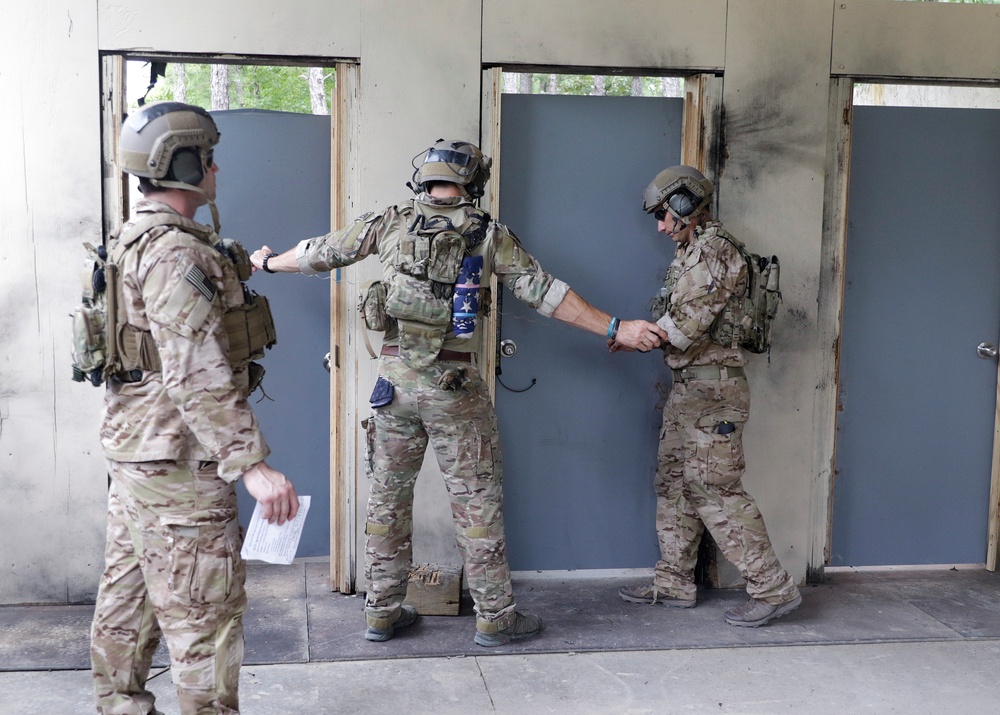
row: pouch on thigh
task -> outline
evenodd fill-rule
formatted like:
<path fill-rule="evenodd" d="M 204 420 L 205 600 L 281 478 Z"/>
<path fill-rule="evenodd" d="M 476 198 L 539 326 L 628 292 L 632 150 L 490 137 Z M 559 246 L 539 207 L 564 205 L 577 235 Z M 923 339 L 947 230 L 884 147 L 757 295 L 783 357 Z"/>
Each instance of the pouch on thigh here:
<path fill-rule="evenodd" d="M 688 429 L 693 448 L 685 466 L 686 478 L 714 486 L 721 486 L 729 484 L 741 478 L 745 470 L 745 457 L 742 442 L 742 435 L 746 419 L 746 415 L 734 410 L 726 410 L 707 414 L 697 419 Z"/>

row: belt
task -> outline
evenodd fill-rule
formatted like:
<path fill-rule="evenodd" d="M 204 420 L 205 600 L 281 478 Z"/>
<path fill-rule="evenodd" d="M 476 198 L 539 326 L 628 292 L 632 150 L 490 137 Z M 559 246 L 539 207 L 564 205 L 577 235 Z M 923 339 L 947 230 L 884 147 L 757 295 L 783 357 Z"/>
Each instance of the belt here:
<path fill-rule="evenodd" d="M 745 377 L 745 373 L 743 367 L 711 366 L 698 366 L 679 369 L 672 369 L 673 382 L 684 382 L 690 380 L 707 380 L 726 379 L 736 377 Z"/>
<path fill-rule="evenodd" d="M 471 353 L 448 350 L 443 349 L 438 354 L 437 361 L 452 361 L 467 362 L 472 363 Z M 399 356 L 399 347 L 396 345 L 383 345 L 380 354 L 384 356 Z"/>

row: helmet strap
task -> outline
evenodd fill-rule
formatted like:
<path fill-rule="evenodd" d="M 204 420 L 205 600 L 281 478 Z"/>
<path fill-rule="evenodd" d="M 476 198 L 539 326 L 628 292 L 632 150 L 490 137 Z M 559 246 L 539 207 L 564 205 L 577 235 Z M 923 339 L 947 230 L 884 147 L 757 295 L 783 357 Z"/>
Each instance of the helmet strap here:
<path fill-rule="evenodd" d="M 686 217 L 682 217 L 671 208 L 667 205 L 663 205 L 669 215 L 685 227 L 691 222 L 691 218 L 696 214 Z"/>
<path fill-rule="evenodd" d="M 219 234 L 221 230 L 221 226 L 217 207 L 214 201 L 208 198 L 207 192 L 200 187 L 176 181 L 151 179 L 150 183 L 158 188 L 167 188 L 176 189 L 198 193 L 205 197 L 208 206 L 213 220 L 213 226 L 216 233 Z"/>

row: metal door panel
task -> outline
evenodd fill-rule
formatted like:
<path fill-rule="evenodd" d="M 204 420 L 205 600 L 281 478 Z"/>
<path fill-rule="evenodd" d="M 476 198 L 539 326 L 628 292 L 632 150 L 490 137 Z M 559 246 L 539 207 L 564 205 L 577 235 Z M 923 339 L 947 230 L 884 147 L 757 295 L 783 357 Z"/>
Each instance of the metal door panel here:
<path fill-rule="evenodd" d="M 997 344 L 1000 330 L 1000 114 L 997 110 L 855 107 L 853 117 L 840 390 L 831 564 L 838 565 L 981 563 L 985 557 L 997 371 L 996 361 L 977 358 L 976 347 L 982 340 Z"/>
<path fill-rule="evenodd" d="M 660 420 L 657 384 L 669 382 L 661 353 L 608 355 L 603 338 L 543 317 L 503 291 L 502 338 L 516 341 L 517 355 L 500 359 L 501 381 L 513 390 L 536 384 L 525 392 L 514 393 L 497 384 L 497 404 L 503 450 L 508 551 L 513 569 L 575 569 L 650 567 L 658 557 L 654 525 L 655 501 L 652 485 Z M 509 225 L 543 266 L 594 305 L 624 318 L 648 318 L 647 302 L 658 289 L 674 252 L 672 242 L 656 233 L 655 221 L 641 210 L 641 192 L 656 173 L 680 160 L 682 99 L 507 94 L 502 97 L 500 221 Z"/>
<path fill-rule="evenodd" d="M 253 276 L 248 284 L 252 289 L 268 297 L 275 318 L 278 342 L 261 363 L 266 369 L 263 386 L 266 396 L 259 391 L 251 396 L 251 404 L 273 453 L 267 460 L 271 466 L 285 473 L 294 483 L 299 494 L 311 496 L 311 504 L 297 556 L 322 556 L 330 554 L 329 479 L 329 376 L 320 362 L 329 349 L 330 294 L 329 281 L 291 276 Z M 217 199 L 223 236 L 237 238 L 250 253 L 265 243 L 278 253 L 292 247 L 298 240 L 330 231 L 330 117 L 258 110 L 212 111 L 223 137 L 214 154 L 220 167 Z M 241 520 L 245 525 L 253 511 L 254 501 L 241 485 L 239 491 Z M 211 224 L 209 212 L 203 207 L 196 218 Z"/>

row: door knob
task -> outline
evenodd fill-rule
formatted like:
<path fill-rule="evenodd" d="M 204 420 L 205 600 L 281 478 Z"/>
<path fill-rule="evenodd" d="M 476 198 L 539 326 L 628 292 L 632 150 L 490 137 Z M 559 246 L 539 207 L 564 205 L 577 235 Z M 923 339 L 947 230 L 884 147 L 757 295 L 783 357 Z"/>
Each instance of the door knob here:
<path fill-rule="evenodd" d="M 992 344 L 984 341 L 979 344 L 976 350 L 979 357 L 983 359 L 992 359 L 997 357 L 998 353 L 998 348 Z"/>
<path fill-rule="evenodd" d="M 500 346 L 500 354 L 504 357 L 510 357 L 514 356 L 517 350 L 516 343 L 512 340 L 506 339 L 501 341 Z"/>

